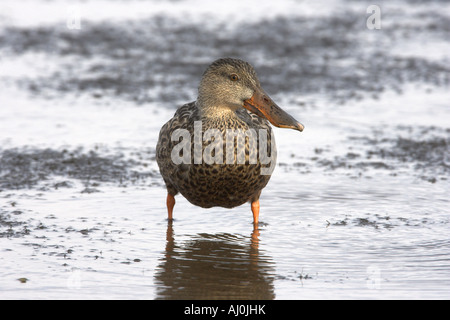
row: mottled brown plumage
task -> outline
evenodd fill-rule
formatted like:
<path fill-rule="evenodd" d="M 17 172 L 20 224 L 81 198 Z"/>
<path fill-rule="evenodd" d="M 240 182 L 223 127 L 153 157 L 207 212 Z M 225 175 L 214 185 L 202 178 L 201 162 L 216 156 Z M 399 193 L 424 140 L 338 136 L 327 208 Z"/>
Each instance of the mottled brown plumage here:
<path fill-rule="evenodd" d="M 254 217 L 254 224 L 258 223 L 260 191 L 267 185 L 271 174 L 262 174 L 261 170 L 275 164 L 276 156 L 271 126 L 265 118 L 269 119 L 274 125 L 291 128 L 301 131 L 304 127 L 279 108 L 262 90 L 254 69 L 250 64 L 238 59 L 225 58 L 213 62 L 205 72 L 200 83 L 197 101 L 186 104 L 179 108 L 173 117 L 161 129 L 156 150 L 156 158 L 168 192 L 168 202 L 169 219 L 172 219 L 172 210 L 175 202 L 173 197 L 179 192 L 192 204 L 206 208 L 217 206 L 232 208 L 250 201 Z M 251 129 L 258 134 L 263 130 L 267 138 L 267 146 L 260 145 L 260 140 L 255 144 L 251 142 L 249 137 L 245 137 L 245 148 L 238 148 L 237 143 L 230 146 L 234 157 L 227 158 L 227 130 L 246 131 Z M 172 138 L 178 128 L 190 133 L 190 157 L 187 163 L 176 164 L 173 160 L 172 149 L 183 140 Z M 267 149 L 271 162 L 261 162 L 259 151 L 261 146 Z M 202 142 L 203 134 L 209 131 L 220 135 L 215 138 L 207 138 Z M 199 131 L 195 131 L 196 125 L 201 127 L 202 135 L 198 135 Z M 256 161 L 251 155 L 259 155 Z M 202 147 L 196 149 L 194 143 Z M 227 160 L 233 159 L 232 164 Z"/>

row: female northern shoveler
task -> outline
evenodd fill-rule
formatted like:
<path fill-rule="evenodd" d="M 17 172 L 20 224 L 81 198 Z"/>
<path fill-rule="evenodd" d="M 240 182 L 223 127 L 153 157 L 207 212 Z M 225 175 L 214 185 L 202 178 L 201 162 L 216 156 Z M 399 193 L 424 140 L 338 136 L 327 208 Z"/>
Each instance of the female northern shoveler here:
<path fill-rule="evenodd" d="M 248 63 L 238 59 L 224 58 L 213 62 L 204 73 L 200 83 L 197 100 L 184 105 L 177 110 L 173 118 L 162 127 L 156 149 L 156 159 L 168 191 L 167 200 L 168 217 L 171 221 L 175 200 L 174 196 L 179 192 L 192 204 L 206 208 L 217 206 L 232 208 L 250 201 L 255 227 L 258 223 L 260 193 L 270 179 L 270 167 L 274 165 L 276 152 L 271 128 L 266 119 L 276 126 L 301 131 L 305 127 L 277 106 L 263 90 L 252 66 Z M 270 156 L 270 161 L 263 159 L 265 154 L 265 150 Z M 240 137 L 236 132 L 245 133 Z"/>

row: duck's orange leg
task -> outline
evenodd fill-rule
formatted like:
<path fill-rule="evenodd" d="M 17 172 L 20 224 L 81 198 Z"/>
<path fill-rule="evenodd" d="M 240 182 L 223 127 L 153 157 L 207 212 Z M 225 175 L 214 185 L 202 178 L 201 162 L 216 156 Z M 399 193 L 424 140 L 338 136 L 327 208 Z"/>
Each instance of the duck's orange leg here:
<path fill-rule="evenodd" d="M 257 200 L 252 202 L 251 204 L 251 208 L 253 215 L 253 223 L 255 227 L 257 227 L 259 222 L 259 214 L 260 208 L 259 199 Z"/>
<path fill-rule="evenodd" d="M 168 193 L 167 198 L 166 205 L 167 203 L 168 216 L 168 220 L 171 221 L 173 220 L 173 209 L 175 204 L 175 200 L 174 196 Z"/>

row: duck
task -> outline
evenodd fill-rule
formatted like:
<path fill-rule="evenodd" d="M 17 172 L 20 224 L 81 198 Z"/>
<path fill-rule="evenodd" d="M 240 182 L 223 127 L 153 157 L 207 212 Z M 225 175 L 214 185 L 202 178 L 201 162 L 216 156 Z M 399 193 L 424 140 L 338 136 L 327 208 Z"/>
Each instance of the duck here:
<path fill-rule="evenodd" d="M 175 196 L 179 193 L 192 204 L 204 208 L 218 207 L 233 208 L 249 202 L 253 216 L 253 225 L 258 227 L 260 208 L 259 199 L 263 188 L 268 184 L 276 162 L 276 147 L 274 134 L 270 124 L 277 127 L 303 131 L 305 127 L 293 117 L 280 108 L 263 89 L 252 65 L 244 60 L 233 58 L 220 58 L 209 65 L 202 75 L 198 89 L 197 99 L 178 108 L 173 117 L 161 127 L 156 148 L 156 160 L 167 191 L 166 202 L 168 221 L 173 221 L 173 212 L 175 204 Z"/>

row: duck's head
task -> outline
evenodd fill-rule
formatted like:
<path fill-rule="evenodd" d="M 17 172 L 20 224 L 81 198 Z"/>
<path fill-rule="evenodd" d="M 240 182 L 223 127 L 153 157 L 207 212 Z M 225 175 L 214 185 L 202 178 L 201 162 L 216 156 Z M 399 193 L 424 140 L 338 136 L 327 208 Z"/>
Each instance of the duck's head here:
<path fill-rule="evenodd" d="M 262 88 L 253 67 L 248 63 L 242 60 L 229 58 L 224 58 L 215 61 L 209 66 L 203 75 L 199 88 L 198 102 L 204 113 L 212 115 L 214 113 L 225 113 L 236 110 L 243 107 L 259 116 L 268 120 L 274 125 L 278 127 L 295 129 L 303 132 L 304 126 L 283 110 L 268 96 Z"/>

